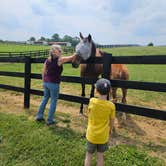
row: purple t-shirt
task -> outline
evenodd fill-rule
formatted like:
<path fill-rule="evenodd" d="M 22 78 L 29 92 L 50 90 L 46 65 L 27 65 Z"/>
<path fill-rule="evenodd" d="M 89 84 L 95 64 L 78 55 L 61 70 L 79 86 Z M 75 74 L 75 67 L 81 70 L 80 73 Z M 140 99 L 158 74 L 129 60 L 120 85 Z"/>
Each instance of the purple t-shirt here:
<path fill-rule="evenodd" d="M 46 59 L 45 63 L 46 67 L 46 71 L 44 73 L 44 82 L 48 82 L 57 83 L 59 84 L 61 80 L 61 74 L 63 70 L 63 67 L 62 66 L 58 66 L 57 62 L 58 60 L 58 58 L 54 58 L 56 59 L 51 60 L 53 61 Z"/>

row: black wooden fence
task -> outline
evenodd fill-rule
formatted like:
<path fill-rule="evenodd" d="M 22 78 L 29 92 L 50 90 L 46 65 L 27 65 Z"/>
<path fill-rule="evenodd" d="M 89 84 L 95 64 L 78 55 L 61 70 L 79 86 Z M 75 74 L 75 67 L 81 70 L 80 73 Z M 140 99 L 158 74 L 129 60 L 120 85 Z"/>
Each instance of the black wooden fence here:
<path fill-rule="evenodd" d="M 24 87 L 17 87 L 8 85 L 0 84 L 0 88 L 22 92 L 24 93 L 24 107 L 29 109 L 30 105 L 30 94 L 38 95 L 42 96 L 43 95 L 43 91 L 32 89 L 31 88 L 31 79 L 41 79 L 41 74 L 31 73 L 31 64 L 34 63 L 43 63 L 45 60 L 45 58 L 32 58 L 29 56 L 25 57 L 0 57 L 0 62 L 6 62 L 25 63 L 25 69 L 24 73 L 16 72 L 12 72 L 0 71 L 0 76 L 24 77 Z M 99 57 L 93 58 L 86 61 L 82 61 L 82 63 L 96 63 L 103 64 L 103 72 L 102 77 L 109 78 L 111 62 L 113 64 L 166 64 L 166 56 L 132 56 L 114 57 L 110 54 L 105 53 L 103 58 Z M 149 108 L 142 107 L 138 106 L 124 104 L 120 103 L 116 103 L 117 112 L 118 111 L 134 114 L 153 118 L 162 120 L 166 120 L 166 111 Z M 152 91 L 162 92 L 166 92 L 166 83 L 141 82 L 137 81 L 129 81 L 115 80 L 111 80 L 112 86 L 117 87 L 124 87 L 130 89 L 134 89 Z M 59 98 L 63 100 L 80 103 L 87 104 L 88 104 L 89 100 L 89 98 L 83 97 L 64 94 L 60 94 Z M 87 84 L 92 84 L 96 82 L 96 80 L 92 79 L 87 79 L 78 77 L 70 76 L 62 76 L 62 81 L 65 82 L 79 83 L 80 85 L 83 81 Z"/>
<path fill-rule="evenodd" d="M 32 58 L 47 57 L 49 53 L 49 49 L 44 49 L 46 50 L 38 50 L 30 51 L 14 52 L 0 52 L 0 57 L 21 57 L 30 56 Z M 63 51 L 64 54 L 71 53 L 75 52 L 74 51 L 74 48 L 72 47 L 62 47 Z"/>
<path fill-rule="evenodd" d="M 15 52 L 0 52 L 0 57 L 22 57 L 26 56 L 35 57 L 44 57 L 48 56 L 49 52 L 49 50 L 47 49 L 45 50 L 41 50 L 29 51 Z"/>

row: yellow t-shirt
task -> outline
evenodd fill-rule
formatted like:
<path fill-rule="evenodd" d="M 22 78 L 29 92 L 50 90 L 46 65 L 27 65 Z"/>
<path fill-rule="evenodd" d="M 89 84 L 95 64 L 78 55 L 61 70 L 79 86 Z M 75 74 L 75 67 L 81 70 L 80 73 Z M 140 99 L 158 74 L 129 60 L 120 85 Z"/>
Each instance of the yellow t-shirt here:
<path fill-rule="evenodd" d="M 112 102 L 95 98 L 91 98 L 89 103 L 88 110 L 88 125 L 86 135 L 87 140 L 92 143 L 95 144 L 103 144 L 107 142 L 108 142 L 109 136 L 110 125 L 110 121 L 111 117 L 113 120 L 115 117 L 115 106 Z"/>

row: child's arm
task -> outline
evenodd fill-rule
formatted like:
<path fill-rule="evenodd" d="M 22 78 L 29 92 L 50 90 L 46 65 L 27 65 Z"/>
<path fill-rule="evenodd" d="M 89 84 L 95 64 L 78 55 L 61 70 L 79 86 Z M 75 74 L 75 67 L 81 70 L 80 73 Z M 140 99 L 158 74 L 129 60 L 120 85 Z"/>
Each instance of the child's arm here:
<path fill-rule="evenodd" d="M 86 114 L 84 113 L 82 113 L 82 116 L 88 119 L 88 115 L 90 111 L 90 109 L 88 107 Z"/>
<path fill-rule="evenodd" d="M 86 114 L 84 113 L 82 113 L 82 116 L 86 118 L 88 118 L 89 109 L 88 108 Z"/>
<path fill-rule="evenodd" d="M 91 109 L 90 108 L 91 103 L 91 99 L 90 99 L 88 107 L 86 114 L 83 113 L 83 115 L 82 113 L 83 117 L 87 118 L 88 120 L 88 116 L 89 114 Z"/>
<path fill-rule="evenodd" d="M 112 131 L 114 126 L 114 122 L 115 118 L 110 118 L 110 129 L 109 134 L 111 139 Z"/>
<path fill-rule="evenodd" d="M 88 115 L 84 114 L 82 114 L 83 117 L 88 118 Z"/>

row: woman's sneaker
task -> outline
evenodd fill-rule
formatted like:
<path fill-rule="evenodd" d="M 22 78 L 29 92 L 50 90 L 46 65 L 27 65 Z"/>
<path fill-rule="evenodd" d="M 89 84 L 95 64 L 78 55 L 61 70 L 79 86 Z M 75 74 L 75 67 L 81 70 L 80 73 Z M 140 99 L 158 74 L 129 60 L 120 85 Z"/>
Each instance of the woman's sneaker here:
<path fill-rule="evenodd" d="M 46 120 L 43 118 L 38 118 L 34 119 L 38 122 L 42 122 Z"/>
<path fill-rule="evenodd" d="M 48 121 L 45 123 L 49 126 L 50 125 L 52 125 L 56 123 L 54 119 L 53 121 Z"/>

